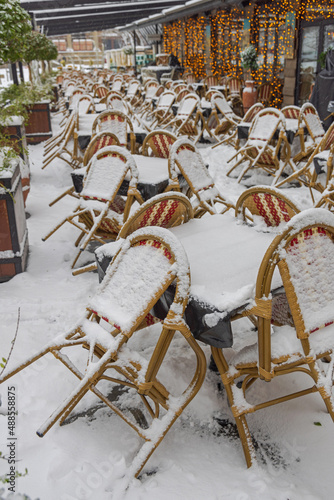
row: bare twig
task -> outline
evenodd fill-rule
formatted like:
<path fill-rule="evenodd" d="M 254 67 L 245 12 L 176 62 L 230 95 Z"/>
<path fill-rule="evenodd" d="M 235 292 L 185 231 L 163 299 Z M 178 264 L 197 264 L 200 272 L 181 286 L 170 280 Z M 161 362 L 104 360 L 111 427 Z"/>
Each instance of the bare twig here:
<path fill-rule="evenodd" d="M 19 327 L 20 317 L 20 308 L 18 308 L 18 314 L 16 330 L 14 337 L 11 343 L 11 346 L 10 351 L 4 365 L 1 370 L 0 375 L 1 376 L 5 369 L 11 356 L 15 343 L 17 336 Z"/>

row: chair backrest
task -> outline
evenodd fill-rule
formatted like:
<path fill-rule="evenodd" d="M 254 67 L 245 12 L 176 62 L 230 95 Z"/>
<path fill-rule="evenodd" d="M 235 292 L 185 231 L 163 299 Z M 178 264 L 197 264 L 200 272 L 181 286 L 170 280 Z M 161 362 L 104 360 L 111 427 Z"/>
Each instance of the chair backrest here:
<path fill-rule="evenodd" d="M 205 165 L 202 157 L 199 151 L 193 143 L 184 137 L 182 137 L 173 144 L 170 151 L 169 164 L 170 177 L 172 185 L 177 185 L 178 181 L 178 177 L 177 168 L 179 170 L 187 182 L 191 190 L 197 197 L 199 201 L 205 204 L 220 194 L 215 186 L 214 181 L 210 175 Z M 210 212 L 214 214 L 214 208 L 210 206 Z"/>
<path fill-rule="evenodd" d="M 326 210 L 317 208 L 303 211 L 287 223 L 287 229 L 275 238 L 265 254 L 259 270 L 256 285 L 256 299 L 262 299 L 268 297 L 271 292 L 271 280 L 276 266 L 278 266 L 298 338 L 307 343 L 308 336 L 334 322 L 334 281 L 331 276 L 334 271 L 334 215 Z M 266 341 L 270 346 L 270 319 L 265 326 L 264 333 L 259 340 L 259 352 L 269 352 L 265 346 Z M 269 374 L 271 370 L 270 359 L 265 368 Z M 262 359 L 261 364 L 265 364 L 267 359 Z"/>
<path fill-rule="evenodd" d="M 188 88 L 184 88 L 184 89 L 180 91 L 177 95 L 175 102 L 178 103 L 182 101 L 186 95 L 190 94 L 191 92 Z"/>
<path fill-rule="evenodd" d="M 156 94 L 159 87 L 159 83 L 156 81 L 152 81 L 154 80 L 147 82 L 146 89 L 145 100 L 151 100 Z"/>
<path fill-rule="evenodd" d="M 300 107 L 293 105 L 289 105 L 282 108 L 281 111 L 283 115 L 286 119 L 298 119 L 300 115 Z"/>
<path fill-rule="evenodd" d="M 281 124 L 285 130 L 285 119 L 281 112 L 275 108 L 263 108 L 255 117 L 250 128 L 249 134 L 247 142 L 249 144 L 257 146 L 261 146 L 261 143 L 265 144 L 270 142 L 274 135 L 280 124 Z"/>
<path fill-rule="evenodd" d="M 220 113 L 226 118 L 229 119 L 233 119 L 234 115 L 234 113 L 232 109 L 227 101 L 223 95 L 215 93 L 212 97 L 211 100 L 211 104 L 213 109 L 215 109 Z"/>
<path fill-rule="evenodd" d="M 301 107 L 299 120 L 304 122 L 309 133 L 315 144 L 319 144 L 319 143 L 324 136 L 325 132 L 320 119 L 317 111 L 315 107 L 311 103 L 307 102 Z"/>
<path fill-rule="evenodd" d="M 87 114 L 90 110 L 94 110 L 95 107 L 94 104 L 93 98 L 89 95 L 84 95 L 80 96 L 76 104 L 76 111 L 80 114 Z"/>
<path fill-rule="evenodd" d="M 184 79 L 187 84 L 197 83 L 196 82 L 196 77 L 193 73 L 189 73 L 185 75 L 184 74 Z"/>
<path fill-rule="evenodd" d="M 214 75 L 209 75 L 204 78 L 204 83 L 207 89 L 211 88 L 210 87 L 218 85 L 218 77 Z"/>
<path fill-rule="evenodd" d="M 100 286 L 98 293 L 91 298 L 87 308 L 102 318 L 119 330 L 125 337 L 125 341 L 135 331 L 170 284 L 175 280 L 176 288 L 173 303 L 167 315 L 166 321 L 175 321 L 175 310 L 181 319 L 188 301 L 190 282 L 190 276 L 188 260 L 185 251 L 177 238 L 169 230 L 159 227 L 147 227 L 136 231 L 128 236 L 108 268 L 104 279 Z"/>
<path fill-rule="evenodd" d="M 83 160 L 83 166 L 87 166 L 92 157 L 101 149 L 108 146 L 119 146 L 120 144 L 118 138 L 113 133 L 106 131 L 99 133 L 92 137 L 92 138 L 86 149 L 85 154 Z"/>
<path fill-rule="evenodd" d="M 112 92 L 107 98 L 107 103 L 106 101 L 107 107 L 108 109 L 120 111 L 123 113 L 127 113 L 127 107 L 124 101 L 123 100 L 122 96 L 117 93 Z"/>
<path fill-rule="evenodd" d="M 236 77 L 231 77 L 228 79 L 228 83 L 229 93 L 232 94 L 236 94 L 241 95 L 242 86 L 243 84 L 242 80 Z"/>
<path fill-rule="evenodd" d="M 322 142 L 322 150 L 329 150 L 334 144 L 334 121 L 330 126 L 326 132 Z"/>
<path fill-rule="evenodd" d="M 236 204 L 235 214 L 237 218 L 242 218 L 245 222 L 248 216 L 248 212 L 253 216 L 255 216 L 263 221 L 267 227 L 275 227 L 279 226 L 283 223 L 287 223 L 293 216 L 300 212 L 296 205 L 283 194 L 281 190 L 267 186 L 255 186 L 244 191 L 239 198 Z"/>
<path fill-rule="evenodd" d="M 92 134 L 95 134 L 97 129 L 99 132 L 104 131 L 109 131 L 113 133 L 119 139 L 120 145 L 125 146 L 127 145 L 127 135 L 128 127 L 133 133 L 133 126 L 129 118 L 123 113 L 119 111 L 115 110 L 107 110 L 107 111 L 100 113 L 96 118 L 93 124 L 92 129 Z"/>
<path fill-rule="evenodd" d="M 166 228 L 170 228 L 187 222 L 193 218 L 193 210 L 190 200 L 184 194 L 175 192 L 169 192 L 160 194 L 148 200 L 137 209 L 128 219 L 122 227 L 117 238 L 118 239 L 125 238 L 130 234 L 140 228 L 151 226 L 157 226 Z"/>
<path fill-rule="evenodd" d="M 111 90 L 114 91 L 121 91 L 123 84 L 123 78 L 117 78 L 115 77 L 113 81 Z"/>
<path fill-rule="evenodd" d="M 251 123 L 254 118 L 264 107 L 265 106 L 261 103 L 257 102 L 252 106 L 248 110 L 244 116 L 242 120 L 244 122 Z"/>
<path fill-rule="evenodd" d="M 156 109 L 159 110 L 165 110 L 170 108 L 176 97 L 174 92 L 170 91 L 167 90 L 162 93 L 159 98 Z"/>
<path fill-rule="evenodd" d="M 271 84 L 267 83 L 263 83 L 265 84 L 260 85 L 257 90 L 258 90 L 258 101 L 261 102 L 266 105 L 269 105 L 271 95 L 272 91 L 272 87 Z"/>
<path fill-rule="evenodd" d="M 177 84 L 173 86 L 173 90 L 177 95 L 183 90 L 187 88 L 187 85 L 184 83 L 177 83 Z"/>
<path fill-rule="evenodd" d="M 124 148 L 116 146 L 108 146 L 97 151 L 91 160 L 91 165 L 84 180 L 83 187 L 79 197 L 86 199 L 94 199 L 105 202 L 111 202 L 115 197 L 126 175 L 130 175 L 129 187 L 136 188 L 138 180 L 138 170 L 134 159 L 130 153 Z"/>
<path fill-rule="evenodd" d="M 140 84 L 141 83 L 137 80 L 132 80 L 129 84 L 127 91 L 127 96 L 130 97 L 134 97 L 137 92 L 139 88 Z"/>
<path fill-rule="evenodd" d="M 159 130 L 159 129 L 151 132 L 145 137 L 142 148 L 142 154 L 146 156 L 152 156 L 162 158 L 169 158 L 170 150 L 171 147 L 178 138 L 173 134 L 164 130 Z"/>
<path fill-rule="evenodd" d="M 194 93 L 188 93 L 183 99 L 180 103 L 177 113 L 176 117 L 181 119 L 183 120 L 191 116 L 194 111 L 200 102 L 200 99 L 198 95 Z"/>
<path fill-rule="evenodd" d="M 109 89 L 103 85 L 100 85 L 95 88 L 94 93 L 95 97 L 101 99 L 107 96 L 109 91 Z"/>

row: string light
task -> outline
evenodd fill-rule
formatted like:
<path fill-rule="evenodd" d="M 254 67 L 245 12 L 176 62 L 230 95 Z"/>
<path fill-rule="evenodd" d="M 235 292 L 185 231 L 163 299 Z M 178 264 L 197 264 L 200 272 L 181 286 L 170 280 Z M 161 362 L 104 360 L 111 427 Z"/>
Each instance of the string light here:
<path fill-rule="evenodd" d="M 295 58 L 295 49 L 296 29 L 299 20 L 313 20 L 320 17 L 326 19 L 334 17 L 334 0 L 319 2 L 319 0 L 300 0 L 297 7 L 295 0 L 270 0 L 265 4 L 259 5 L 255 4 L 243 9 L 234 7 L 228 10 L 220 9 L 208 16 L 200 15 L 182 20 L 178 20 L 164 26 L 164 51 L 175 54 L 185 67 L 191 68 L 197 78 L 203 78 L 206 74 L 206 67 L 211 62 L 211 72 L 217 76 L 240 77 L 244 74 L 241 66 L 240 55 L 245 39 L 256 46 L 258 52 L 259 66 L 258 70 L 252 72 L 252 77 L 258 85 L 268 82 L 272 83 L 272 105 L 278 107 L 282 105 L 282 92 L 284 80 L 284 65 L 286 57 Z M 210 47 L 211 60 L 206 57 L 206 27 L 209 23 L 211 32 Z M 245 30 L 249 25 L 248 38 Z"/>

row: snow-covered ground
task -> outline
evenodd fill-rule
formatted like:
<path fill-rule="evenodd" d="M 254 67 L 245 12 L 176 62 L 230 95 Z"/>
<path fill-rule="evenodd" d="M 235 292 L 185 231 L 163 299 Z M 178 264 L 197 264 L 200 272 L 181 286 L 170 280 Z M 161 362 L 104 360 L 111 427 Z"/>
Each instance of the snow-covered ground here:
<path fill-rule="evenodd" d="M 217 375 L 209 370 L 201 390 L 174 425 L 147 464 L 139 480 L 133 480 L 126 492 L 119 497 L 123 500 L 300 500 L 331 499 L 333 494 L 334 426 L 319 395 L 311 395 L 260 411 L 248 417 L 249 426 L 258 444 L 258 465 L 247 469 L 228 404 Z M 3 411 L 7 406 L 8 387 L 15 386 L 17 406 L 16 435 L 17 470 L 27 475 L 16 479 L 16 493 L 26 493 L 33 500 L 104 500 L 116 498 L 115 492 L 139 442 L 137 434 L 91 394 L 87 395 L 76 409 L 72 423 L 60 427 L 55 425 L 42 440 L 34 433 L 69 392 L 76 382 L 75 377 L 52 356 L 48 355 L 0 386 L 2 405 L 0 409 L 0 450 L 6 458 L 9 454 L 7 419 Z M 86 273 L 73 278 L 70 265 L 74 252 L 75 229 L 67 224 L 44 243 L 41 239 L 57 221 L 69 212 L 76 202 L 68 196 L 51 208 L 47 205 L 70 184 L 70 168 L 60 160 L 41 170 L 43 144 L 30 146 L 31 190 L 27 202 L 29 241 L 29 258 L 27 271 L 0 285 L 1 342 L 0 357 L 7 357 L 18 325 L 17 339 L 10 359 L 9 366 L 33 353 L 59 332 L 67 331 L 84 313 L 86 305 L 98 286 L 97 274 Z M 201 151 L 221 192 L 235 202 L 247 183 L 237 184 L 236 179 L 226 177 L 227 161 L 232 152 L 230 148 L 201 146 Z M 300 375 L 254 386 L 254 394 L 276 397 L 282 391 L 304 387 L 305 379 Z M 178 378 L 186 374 L 191 362 L 186 348 L 173 350 L 174 358 L 169 361 Z M 306 188 L 291 188 L 285 190 L 302 209 L 311 207 L 311 198 Z M 247 182 L 262 184 L 269 182 L 267 176 L 256 174 Z M 0 457 L 0 476 L 7 474 L 10 466 L 7 460 Z M 3 484 L 1 498 L 8 498 L 8 484 Z M 151 348 L 147 337 L 142 348 Z M 202 345 L 209 361 L 209 348 Z M 53 126 L 57 128 L 58 118 L 53 118 Z"/>

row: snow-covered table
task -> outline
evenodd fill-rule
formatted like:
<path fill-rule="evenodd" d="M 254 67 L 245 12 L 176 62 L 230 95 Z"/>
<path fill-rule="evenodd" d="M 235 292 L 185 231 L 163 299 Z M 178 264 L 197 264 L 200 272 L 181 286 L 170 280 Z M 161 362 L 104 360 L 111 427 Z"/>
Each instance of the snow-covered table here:
<path fill-rule="evenodd" d="M 169 182 L 168 159 L 144 156 L 135 154 L 133 157 L 136 163 L 139 173 L 138 183 L 137 187 L 145 201 L 158 194 L 163 192 L 166 188 Z M 82 188 L 82 183 L 85 172 L 85 169 L 78 169 L 71 174 L 76 191 L 80 192 Z M 126 196 L 128 188 L 128 181 L 125 179 L 119 191 L 119 195 Z"/>
<path fill-rule="evenodd" d="M 273 232 L 264 233 L 242 223 L 229 214 L 206 216 L 200 219 L 194 219 L 183 225 L 170 229 L 179 239 L 184 247 L 189 259 L 191 278 L 191 291 L 185 318 L 195 338 L 220 347 L 231 347 L 233 343 L 232 331 L 230 321 L 231 315 L 241 307 L 253 306 L 256 278 L 264 254 L 275 236 Z M 115 242 L 101 246 L 96 252 L 96 258 L 100 276 L 102 277 L 113 256 L 119 243 Z M 162 319 L 172 301 L 174 290 L 170 287 L 155 308 L 153 313 Z M 279 276 L 274 276 L 274 288 L 278 288 L 281 284 Z"/>
<path fill-rule="evenodd" d="M 99 113 L 93 113 L 89 114 L 79 115 L 79 124 L 77 132 L 78 140 L 78 144 L 81 150 L 84 151 L 88 145 L 91 139 L 92 131 L 92 127 L 96 117 L 99 116 Z M 142 144 L 147 134 L 147 130 L 141 128 L 134 125 L 133 130 L 136 137 L 136 142 Z"/>

